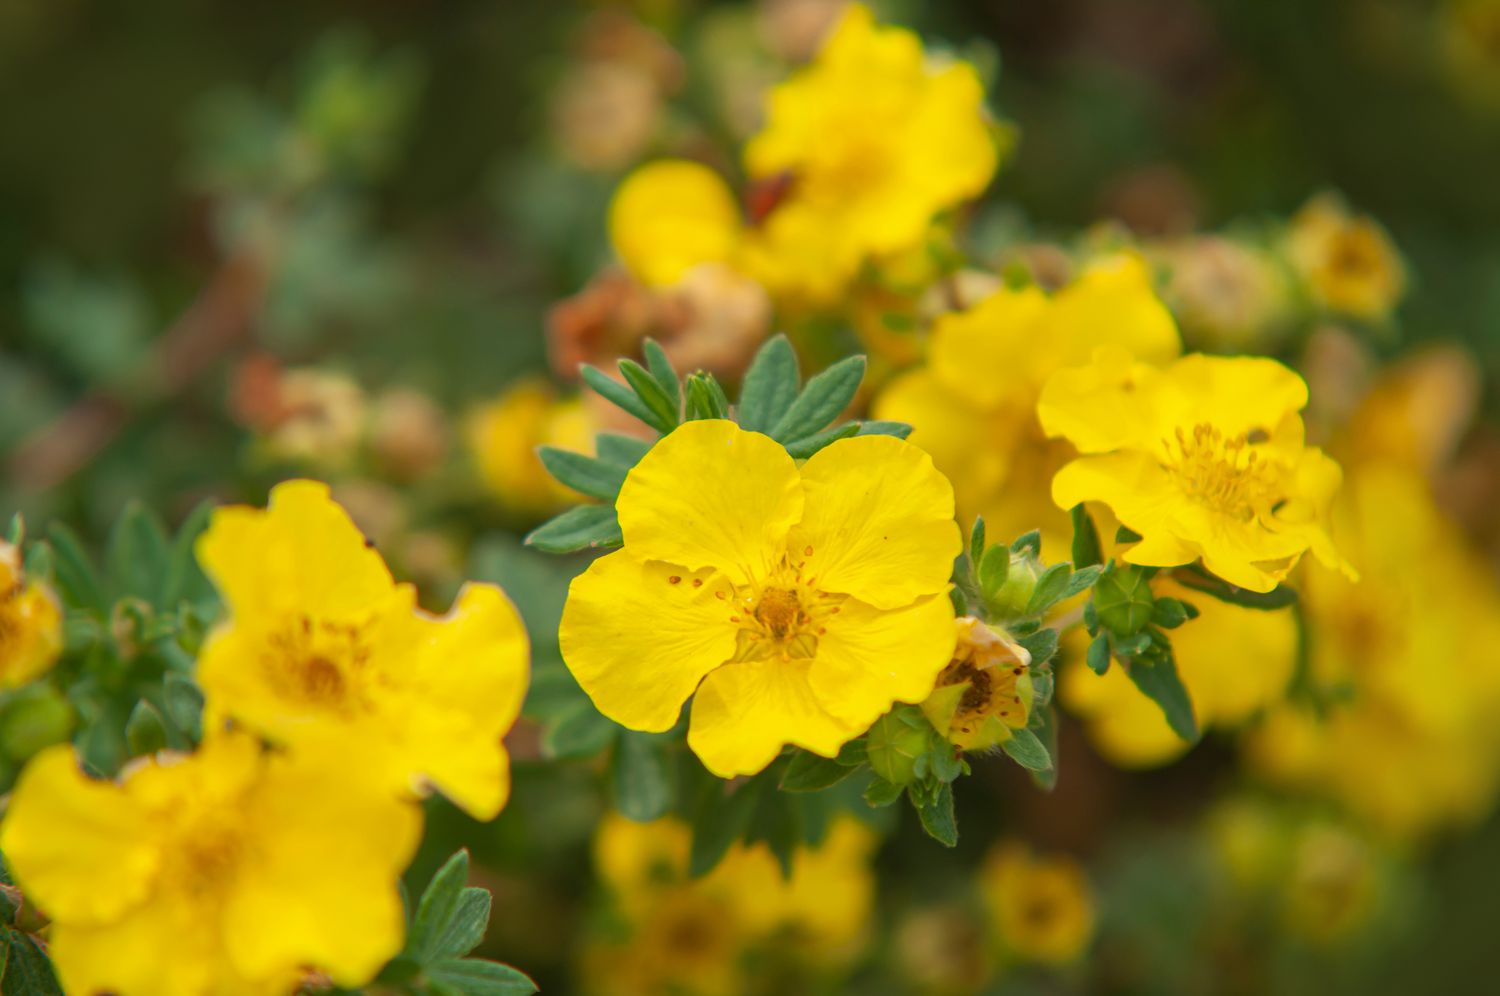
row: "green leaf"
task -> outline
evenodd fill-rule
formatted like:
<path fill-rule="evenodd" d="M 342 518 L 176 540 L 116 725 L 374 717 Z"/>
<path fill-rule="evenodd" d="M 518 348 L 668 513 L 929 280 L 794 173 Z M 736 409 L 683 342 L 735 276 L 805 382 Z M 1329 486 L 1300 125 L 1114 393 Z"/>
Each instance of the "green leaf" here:
<path fill-rule="evenodd" d="M 647 367 L 654 380 L 660 386 L 670 402 L 674 413 L 680 408 L 682 398 L 679 378 L 669 359 L 660 345 L 648 336 L 643 342 L 643 353 L 647 361 Z"/>
<path fill-rule="evenodd" d="M 554 759 L 593 758 L 607 747 L 619 733 L 621 728 L 596 710 L 591 701 L 580 701 L 544 733 L 541 746 L 545 756 Z"/>
<path fill-rule="evenodd" d="M 1104 633 L 1100 633 L 1089 645 L 1086 657 L 1086 665 L 1097 674 L 1102 675 L 1108 670 L 1111 659 L 1111 651 L 1109 637 Z"/>
<path fill-rule="evenodd" d="M 526 975 L 513 967 L 494 962 L 477 959 L 450 959 L 427 965 L 424 975 L 467 996 L 528 996 L 539 991 L 537 985 Z"/>
<path fill-rule="evenodd" d="M 725 782 L 713 778 L 706 784 L 695 808 L 689 868 L 691 876 L 700 877 L 717 865 L 732 844 L 743 836 L 749 825 L 765 783 L 763 778 L 758 777 L 740 784 L 728 794 L 724 793 Z"/>
<path fill-rule="evenodd" d="M 587 364 L 581 364 L 580 375 L 587 385 L 604 398 L 641 421 L 663 433 L 670 430 L 671 426 L 664 426 L 656 415 L 634 391 L 618 382 L 602 371 Z"/>
<path fill-rule="evenodd" d="M 1189 742 L 1196 742 L 1200 736 L 1190 698 L 1178 674 L 1173 657 L 1168 653 L 1151 663 L 1141 659 L 1132 660 L 1126 672 L 1139 690 L 1158 704 L 1173 731 L 1182 739 Z"/>
<path fill-rule="evenodd" d="M 907 439 L 913 431 L 913 426 L 907 423 L 885 420 L 867 420 L 859 423 L 858 435 L 887 435 L 902 439 Z"/>
<path fill-rule="evenodd" d="M 663 815 L 674 806 L 676 799 L 675 772 L 663 750 L 663 739 L 656 735 L 626 730 L 619 735 L 612 759 L 612 778 L 616 808 L 627 818 L 639 822 L 649 822 Z"/>
<path fill-rule="evenodd" d="M 466 849 L 461 849 L 452 855 L 434 875 L 420 898 L 410 930 L 405 950 L 419 963 L 425 964 L 444 956 L 439 953 L 447 931 L 462 905 L 469 869 L 469 856 Z"/>
<path fill-rule="evenodd" d="M 760 348 L 744 378 L 736 413 L 739 424 L 745 429 L 767 433 L 782 419 L 797 397 L 800 375 L 796 353 L 785 335 L 778 334 L 770 339 Z"/>
<path fill-rule="evenodd" d="M 708 374 L 694 373 L 688 377 L 687 388 L 686 419 L 691 420 L 724 419 L 729 418 L 729 404 L 715 378 Z"/>
<path fill-rule="evenodd" d="M 1059 563 L 1047 567 L 1038 578 L 1035 587 L 1023 613 L 1028 616 L 1039 616 L 1063 598 L 1072 574 L 1071 564 Z"/>
<path fill-rule="evenodd" d="M 996 545 L 984 551 L 977 568 L 977 580 L 984 595 L 991 598 L 1003 587 L 1008 576 L 1011 558 L 1011 551 L 1002 545 Z"/>
<path fill-rule="evenodd" d="M 539 458 L 550 474 L 560 482 L 581 493 L 608 502 L 613 502 L 625 480 L 627 469 L 583 454 L 550 446 L 544 445 L 537 448 Z"/>
<path fill-rule="evenodd" d="M 985 524 L 982 516 L 976 516 L 970 535 L 968 553 L 970 564 L 977 581 L 979 566 L 982 561 L 985 548 Z"/>
<path fill-rule="evenodd" d="M 958 835 L 954 810 L 954 800 L 952 784 L 945 782 L 940 785 L 934 798 L 930 800 L 919 801 L 915 791 L 908 792 L 917 811 L 923 829 L 934 839 L 945 846 L 956 847 Z"/>
<path fill-rule="evenodd" d="M 928 751 L 935 733 L 920 711 L 915 709 L 915 718 L 921 720 L 921 725 L 917 725 L 907 707 L 898 706 L 874 722 L 867 735 L 866 742 L 867 761 L 874 772 L 887 781 L 900 785 L 908 784 L 914 776 L 916 760 Z"/>
<path fill-rule="evenodd" d="M 211 595 L 213 590 L 199 566 L 196 556 L 196 542 L 209 525 L 214 506 L 212 502 L 204 501 L 196 505 L 179 529 L 173 542 L 161 591 L 160 608 L 173 609 L 182 600 L 196 601 L 203 597 Z"/>
<path fill-rule="evenodd" d="M 41 945 L 33 936 L 6 926 L 3 939 L 7 951 L 3 975 L 0 979 L 0 993 L 4 996 L 63 996 L 63 992 L 56 978 L 50 961 Z"/>
<path fill-rule="evenodd" d="M 1034 557 L 1039 557 L 1041 552 L 1041 536 L 1039 530 L 1032 530 L 1017 538 L 1011 545 L 1010 551 L 1021 554 L 1029 553 Z"/>
<path fill-rule="evenodd" d="M 167 733 L 161 713 L 149 702 L 143 699 L 138 702 L 132 711 L 126 725 L 125 732 L 126 740 L 131 756 L 137 757 L 153 754 L 167 747 Z"/>
<path fill-rule="evenodd" d="M 167 719 L 195 743 L 202 739 L 202 712 L 205 700 L 200 689 L 186 674 L 170 672 L 165 675 L 163 690 L 163 702 Z"/>
<path fill-rule="evenodd" d="M 1001 745 L 1005 753 L 1023 767 L 1032 771 L 1042 771 L 1052 768 L 1053 764 L 1051 757 L 1041 740 L 1029 729 L 1014 730 L 1012 736 Z"/>
<path fill-rule="evenodd" d="M 24 518 L 21 513 L 17 512 L 11 516 L 6 532 L 5 541 L 12 546 L 18 547 L 23 544 L 25 535 Z"/>
<path fill-rule="evenodd" d="M 1104 560 L 1101 543 L 1096 526 L 1084 505 L 1081 503 L 1074 506 L 1070 511 L 1073 532 L 1072 547 L 1072 563 L 1079 568 L 1085 568 L 1102 564 Z"/>
<path fill-rule="evenodd" d="M 66 601 L 73 606 L 102 613 L 107 610 L 107 603 L 94 566 L 74 533 L 61 523 L 53 523 L 48 532 L 48 538 L 55 555 L 54 561 L 55 579 Z"/>
<path fill-rule="evenodd" d="M 854 422 L 850 422 L 785 444 L 788 453 L 795 459 L 806 459 L 828 445 L 840 439 L 851 437 L 857 433 L 860 424 Z"/>
<path fill-rule="evenodd" d="M 1031 654 L 1031 666 L 1035 668 L 1046 664 L 1057 652 L 1059 640 L 1059 635 L 1057 630 L 1050 628 L 1040 628 L 1033 633 L 1017 638 L 1017 642 Z"/>
<path fill-rule="evenodd" d="M 1095 565 L 1074 571 L 1069 578 L 1060 600 L 1067 600 L 1092 587 L 1103 573 L 1103 567 Z"/>
<path fill-rule="evenodd" d="M 458 958 L 469 953 L 483 941 L 491 915 L 492 897 L 486 889 L 477 887 L 465 887 L 460 892 L 457 904 L 448 920 L 428 946 L 429 957 L 418 960 L 429 961 L 435 959 Z"/>
<path fill-rule="evenodd" d="M 799 750 L 792 758 L 781 778 L 779 786 L 782 790 L 790 792 L 816 792 L 837 784 L 854 773 L 858 767 L 841 763 L 838 759 L 826 758 L 805 750 Z"/>
<path fill-rule="evenodd" d="M 1059 763 L 1056 712 L 1055 706 L 1049 704 L 1045 707 L 1033 710 L 1029 728 L 1042 745 L 1051 762 L 1050 768 L 1030 771 L 1033 782 L 1044 791 L 1050 792 L 1054 790 L 1058 781 Z"/>
<path fill-rule="evenodd" d="M 1196 568 L 1176 570 L 1172 576 L 1184 586 L 1230 604 L 1267 611 L 1274 611 L 1294 605 L 1298 600 L 1298 592 L 1283 583 L 1268 593 L 1255 592 L 1235 586 Z"/>
<path fill-rule="evenodd" d="M 107 546 L 107 563 L 112 589 L 120 597 L 135 597 L 156 606 L 160 604 L 161 589 L 168 563 L 168 544 L 164 530 L 157 519 L 139 502 L 133 500 L 126 505 L 111 530 Z"/>
<path fill-rule="evenodd" d="M 1141 535 L 1127 527 L 1122 525 L 1117 530 L 1115 539 L 1116 545 L 1124 545 L 1138 543 L 1142 539 Z"/>
<path fill-rule="evenodd" d="M 1153 624 L 1164 629 L 1174 629 L 1184 624 L 1190 617 L 1188 604 L 1178 599 L 1169 597 L 1159 597 L 1155 601 L 1151 620 Z"/>
<path fill-rule="evenodd" d="M 596 436 L 596 448 L 599 459 L 607 463 L 626 468 L 633 467 L 652 447 L 653 443 L 634 437 L 611 433 L 601 433 Z"/>
<path fill-rule="evenodd" d="M 623 538 L 613 505 L 580 505 L 565 511 L 532 531 L 525 538 L 525 544 L 547 553 L 564 554 L 589 549 L 598 549 L 622 545 Z"/>
<path fill-rule="evenodd" d="M 680 423 L 680 407 L 650 373 L 633 360 L 621 359 L 616 365 L 631 387 L 655 417 L 653 424 L 663 432 L 669 432 Z"/>
<path fill-rule="evenodd" d="M 1098 618 L 1104 626 L 1120 636 L 1138 633 L 1150 621 L 1154 608 L 1154 597 L 1144 573 L 1137 567 L 1114 564 L 1105 571 L 1094 585 L 1093 602 Z"/>
<path fill-rule="evenodd" d="M 864 792 L 863 797 L 867 804 L 873 808 L 881 808 L 890 805 L 902 797 L 905 791 L 904 785 L 889 782 L 877 776 L 871 782 Z"/>
<path fill-rule="evenodd" d="M 843 412 L 855 395 L 866 368 L 866 359 L 862 354 L 845 358 L 809 380 L 801 393 L 776 423 L 769 434 L 779 441 L 799 439 L 821 430 Z"/>

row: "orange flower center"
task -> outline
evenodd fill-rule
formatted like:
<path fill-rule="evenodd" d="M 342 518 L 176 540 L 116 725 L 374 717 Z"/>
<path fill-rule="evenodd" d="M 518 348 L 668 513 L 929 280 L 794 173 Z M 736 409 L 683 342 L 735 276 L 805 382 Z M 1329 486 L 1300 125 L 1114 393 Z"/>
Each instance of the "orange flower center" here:
<path fill-rule="evenodd" d="M 804 577 L 801 571 L 806 561 L 794 562 L 787 556 L 762 585 L 742 587 L 736 594 L 730 621 L 740 626 L 734 662 L 769 659 L 806 660 L 816 656 L 819 638 L 825 634 L 828 620 L 838 613 L 845 596 L 817 590 L 814 577 Z"/>
<path fill-rule="evenodd" d="M 1256 450 L 1248 434 L 1228 438 L 1216 427 L 1199 423 L 1189 433 L 1178 427 L 1174 440 L 1166 440 L 1167 469 L 1182 492 L 1200 505 L 1224 516 L 1247 522 L 1272 508 L 1277 501 L 1275 468 Z"/>
<path fill-rule="evenodd" d="M 262 663 L 273 687 L 287 700 L 320 710 L 349 711 L 357 708 L 362 698 L 362 687 L 369 678 L 367 665 L 372 651 L 364 627 L 359 625 L 312 619 L 304 615 L 297 617 L 271 635 Z"/>

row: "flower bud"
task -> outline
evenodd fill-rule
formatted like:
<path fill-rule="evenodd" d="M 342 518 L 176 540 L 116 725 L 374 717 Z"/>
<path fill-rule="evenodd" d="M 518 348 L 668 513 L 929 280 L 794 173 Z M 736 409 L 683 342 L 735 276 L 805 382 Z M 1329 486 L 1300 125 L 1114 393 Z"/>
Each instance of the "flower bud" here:
<path fill-rule="evenodd" d="M 1027 548 L 1020 551 L 1011 551 L 1009 566 L 1004 582 L 987 599 L 989 605 L 996 614 L 1003 617 L 1017 617 L 1025 614 L 1025 610 L 1035 590 L 1038 578 L 1043 569 L 1036 555 Z"/>
<path fill-rule="evenodd" d="M 938 678 L 935 689 L 920 707 L 938 733 L 963 750 L 974 751 L 995 747 L 1011 738 L 1013 730 L 1026 727 L 1035 693 L 1029 671 L 1030 654 L 1001 630 L 997 631 L 972 616 L 957 619 L 958 637 L 954 657 Z"/>
<path fill-rule="evenodd" d="M 872 770 L 887 781 L 897 785 L 907 785 L 915 779 L 915 759 L 927 752 L 932 742 L 931 730 L 915 711 L 899 705 L 895 710 L 880 718 L 869 731 L 867 742 L 867 759 Z"/>

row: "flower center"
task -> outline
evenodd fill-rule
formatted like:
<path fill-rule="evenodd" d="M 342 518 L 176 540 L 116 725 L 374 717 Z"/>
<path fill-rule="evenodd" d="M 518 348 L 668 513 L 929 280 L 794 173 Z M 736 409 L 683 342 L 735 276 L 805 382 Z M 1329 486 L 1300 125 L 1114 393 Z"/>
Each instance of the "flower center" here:
<path fill-rule="evenodd" d="M 361 691 L 371 650 L 363 626 L 323 620 L 314 620 L 304 615 L 295 617 L 290 623 L 272 634 L 262 661 L 272 685 L 288 700 L 320 710 L 348 711 L 358 706 L 362 698 Z"/>
<path fill-rule="evenodd" d="M 1220 514 L 1248 522 L 1275 504 L 1275 470 L 1253 446 L 1248 435 L 1227 437 L 1216 427 L 1199 423 L 1189 433 L 1178 427 L 1174 440 L 1166 440 L 1167 468 L 1181 491 L 1199 504 Z"/>
<path fill-rule="evenodd" d="M 171 892 L 190 895 L 198 902 L 211 901 L 226 894 L 245 851 L 243 836 L 232 821 L 206 814 L 197 819 L 188 818 L 186 822 L 175 827 L 170 846 L 164 849 L 165 862 L 162 867 L 162 885 Z"/>
<path fill-rule="evenodd" d="M 733 662 L 761 660 L 806 660 L 816 656 L 819 638 L 824 635 L 829 618 L 838 614 L 845 596 L 817 590 L 813 577 L 803 578 L 800 563 L 793 564 L 788 557 L 760 587 L 748 586 L 737 591 L 730 621 L 740 627 Z"/>
<path fill-rule="evenodd" d="M 1017 690 L 1017 681 L 1026 669 L 1018 663 L 982 667 L 975 664 L 968 651 L 962 651 L 939 675 L 935 687 L 942 688 L 967 683 L 967 687 L 960 699 L 950 727 L 956 733 L 971 734 L 976 733 L 989 717 L 994 716 L 1013 726 L 1022 724 L 1026 717 L 1026 708 Z"/>

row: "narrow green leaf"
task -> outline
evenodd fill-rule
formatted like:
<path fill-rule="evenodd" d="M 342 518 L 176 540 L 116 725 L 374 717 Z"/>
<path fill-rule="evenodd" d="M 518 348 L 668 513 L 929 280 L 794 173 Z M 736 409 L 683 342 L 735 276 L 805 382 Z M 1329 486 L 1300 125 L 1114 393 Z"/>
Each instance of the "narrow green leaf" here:
<path fill-rule="evenodd" d="M 1032 658 L 1031 667 L 1040 667 L 1050 661 L 1057 651 L 1059 642 L 1058 630 L 1050 628 L 1041 628 L 1032 633 L 1018 638 L 1017 642 L 1029 651 Z"/>
<path fill-rule="evenodd" d="M 205 501 L 196 505 L 182 525 L 174 538 L 162 587 L 160 608 L 173 609 L 183 600 L 195 601 L 212 594 L 212 588 L 197 562 L 196 545 L 198 539 L 208 526 L 214 507 L 213 502 Z"/>
<path fill-rule="evenodd" d="M 1073 532 L 1072 545 L 1072 560 L 1074 565 L 1080 569 L 1102 564 L 1104 559 L 1100 540 L 1096 526 L 1084 505 L 1081 503 L 1074 506 L 1070 511 Z"/>
<path fill-rule="evenodd" d="M 1044 791 L 1050 792 L 1054 790 L 1058 781 L 1059 763 L 1056 712 L 1055 706 L 1049 704 L 1044 707 L 1035 709 L 1031 717 L 1030 728 L 1042 745 L 1051 760 L 1051 766 L 1045 769 L 1031 771 L 1032 781 Z"/>
<path fill-rule="evenodd" d="M 609 502 L 613 502 L 625 480 L 627 469 L 583 454 L 550 446 L 544 445 L 537 448 L 538 455 L 544 466 L 552 476 L 565 485 L 583 494 Z"/>
<path fill-rule="evenodd" d="M 1041 615 L 1063 598 L 1073 571 L 1069 563 L 1058 563 L 1050 566 L 1039 576 L 1031 597 L 1028 602 L 1023 614 L 1029 616 Z"/>
<path fill-rule="evenodd" d="M 441 957 L 438 953 L 440 945 L 451 922 L 459 910 L 468 876 L 469 856 L 466 849 L 461 849 L 452 855 L 434 875 L 420 898 L 410 930 L 405 950 L 419 963 L 426 964 Z"/>
<path fill-rule="evenodd" d="M 631 387 L 655 417 L 654 425 L 666 434 L 680 423 L 680 407 L 648 371 L 633 360 L 621 359 L 616 365 Z"/>
<path fill-rule="evenodd" d="M 1167 597 L 1160 597 L 1155 600 L 1152 616 L 1152 623 L 1164 629 L 1174 629 L 1181 626 L 1190 618 L 1187 603 L 1175 598 Z"/>
<path fill-rule="evenodd" d="M 861 354 L 841 360 L 808 381 L 801 393 L 772 428 L 770 435 L 780 441 L 801 438 L 821 430 L 843 412 L 853 398 L 864 375 L 867 360 Z"/>
<path fill-rule="evenodd" d="M 664 750 L 664 743 L 660 736 L 627 730 L 619 735 L 611 762 L 615 806 L 621 814 L 634 821 L 647 822 L 660 818 L 676 804 L 675 772 Z"/>
<path fill-rule="evenodd" d="M 168 566 L 168 542 L 163 528 L 155 516 L 138 501 L 132 500 L 125 507 L 111 529 L 107 547 L 107 566 L 112 590 L 117 597 L 134 597 L 153 605 L 161 605 L 161 590 Z"/>
<path fill-rule="evenodd" d="M 164 678 L 163 702 L 167 719 L 195 743 L 202 739 L 202 714 L 204 699 L 202 692 L 188 675 L 176 672 L 168 672 Z"/>
<path fill-rule="evenodd" d="M 1102 574 L 1103 570 L 1102 566 L 1094 565 L 1074 571 L 1068 579 L 1060 600 L 1067 600 L 1092 587 Z"/>
<path fill-rule="evenodd" d="M 595 444 L 599 459 L 607 463 L 626 468 L 633 467 L 652 447 L 652 443 L 635 437 L 611 433 L 601 433 L 596 436 Z"/>
<path fill-rule="evenodd" d="M 528 996 L 539 991 L 534 981 L 519 970 L 507 965 L 479 959 L 449 959 L 428 965 L 424 973 L 426 977 L 467 996 Z"/>
<path fill-rule="evenodd" d="M 1039 557 L 1041 552 L 1041 536 L 1039 530 L 1031 530 L 1016 539 L 1011 545 L 1011 551 L 1016 553 L 1023 554 L 1029 553 L 1032 557 Z"/>
<path fill-rule="evenodd" d="M 1133 660 L 1127 670 L 1131 679 L 1142 692 L 1158 704 L 1173 731 L 1182 739 L 1189 742 L 1196 742 L 1200 737 L 1191 700 L 1178 674 L 1174 660 L 1170 653 L 1151 664 L 1139 659 Z"/>
<path fill-rule="evenodd" d="M 934 799 L 919 803 L 914 792 L 909 793 L 917 810 L 922 827 L 932 838 L 947 847 L 953 847 L 957 845 L 958 833 L 954 808 L 954 801 L 952 783 L 943 782 L 938 790 Z"/>
<path fill-rule="evenodd" d="M 679 377 L 661 346 L 648 336 L 643 342 L 643 353 L 647 361 L 647 369 L 671 402 L 673 413 L 678 410 L 682 401 Z"/>
<path fill-rule="evenodd" d="M 33 936 L 6 926 L 3 930 L 3 942 L 7 951 L 3 975 L 0 979 L 0 993 L 4 996 L 63 996 L 63 992 L 56 978 L 50 960 L 41 945 Z"/>
<path fill-rule="evenodd" d="M 138 701 L 127 721 L 125 731 L 126 742 L 131 755 L 137 757 L 154 754 L 167 747 L 167 734 L 161 713 L 149 702 L 143 699 Z"/>
<path fill-rule="evenodd" d="M 669 431 L 670 427 L 662 425 L 658 417 L 633 390 L 621 384 L 602 371 L 587 364 L 581 364 L 580 375 L 587 385 L 604 398 L 649 426 L 663 432 Z"/>
<path fill-rule="evenodd" d="M 17 512 L 12 515 L 7 528 L 5 539 L 12 546 L 18 547 L 23 544 L 25 535 L 24 518 L 21 513 Z"/>
<path fill-rule="evenodd" d="M 732 844 L 743 836 L 749 825 L 761 792 L 765 790 L 764 779 L 756 778 L 741 784 L 728 794 L 724 793 L 725 782 L 715 779 L 708 782 L 695 807 L 689 873 L 696 878 L 705 874 L 717 865 Z"/>
<path fill-rule="evenodd" d="M 797 397 L 800 375 L 796 353 L 785 335 L 778 334 L 770 339 L 760 348 L 744 378 L 736 414 L 739 423 L 744 429 L 766 433 L 781 420 Z"/>
<path fill-rule="evenodd" d="M 729 404 L 717 382 L 710 374 L 694 373 L 688 377 L 687 386 L 686 419 L 691 420 L 726 419 L 729 417 Z"/>
<path fill-rule="evenodd" d="M 1089 645 L 1086 657 L 1086 665 L 1097 674 L 1102 675 L 1108 670 L 1111 659 L 1111 651 L 1109 638 L 1107 634 L 1099 633 Z"/>
<path fill-rule="evenodd" d="M 806 459 L 833 442 L 856 435 L 860 424 L 853 422 L 849 422 L 804 438 L 786 443 L 785 446 L 789 454 L 796 459 Z"/>
<path fill-rule="evenodd" d="M 598 549 L 619 546 L 624 542 L 613 505 L 581 505 L 565 511 L 532 531 L 525 538 L 525 544 L 547 553 L 564 554 L 589 549 Z"/>
<path fill-rule="evenodd" d="M 619 733 L 621 728 L 598 712 L 591 701 L 581 701 L 560 718 L 558 722 L 545 731 L 541 745 L 544 755 L 553 759 L 593 758 L 609 745 Z"/>
<path fill-rule="evenodd" d="M 1266 593 L 1255 592 L 1232 585 L 1199 569 L 1180 569 L 1172 573 L 1174 578 L 1186 587 L 1227 603 L 1267 611 L 1273 611 L 1289 607 L 1297 602 L 1298 594 L 1295 589 L 1283 584 Z"/>
<path fill-rule="evenodd" d="M 465 887 L 460 892 L 456 906 L 447 923 L 433 939 L 429 947 L 430 957 L 426 960 L 456 958 L 466 955 L 483 941 L 491 915 L 492 899 L 487 889 L 476 887 Z"/>
<path fill-rule="evenodd" d="M 48 530 L 48 537 L 54 553 L 55 579 L 65 599 L 70 605 L 103 613 L 107 608 L 107 603 L 95 569 L 78 538 L 69 528 L 60 523 L 53 523 Z"/>
<path fill-rule="evenodd" d="M 890 805 L 899 799 L 905 793 L 905 786 L 887 781 L 877 776 L 865 790 L 863 797 L 867 804 L 873 808 L 882 808 Z"/>
<path fill-rule="evenodd" d="M 983 557 L 985 546 L 985 524 L 982 516 L 976 516 L 970 535 L 968 551 L 969 561 L 977 579 L 978 569 Z"/>
<path fill-rule="evenodd" d="M 1052 759 L 1042 741 L 1029 729 L 1014 730 L 1011 737 L 1001 745 L 1005 753 L 1023 767 L 1032 771 L 1043 771 L 1053 767 Z"/>
<path fill-rule="evenodd" d="M 902 439 L 907 439 L 913 431 L 913 426 L 907 423 L 885 420 L 867 420 L 859 423 L 858 435 L 887 435 Z"/>
<path fill-rule="evenodd" d="M 997 545 L 985 550 L 978 564 L 977 577 L 981 590 L 986 597 L 992 598 L 1004 585 L 1008 576 L 1012 551 L 1002 545 Z"/>
<path fill-rule="evenodd" d="M 858 767 L 841 763 L 838 759 L 825 758 L 805 750 L 799 750 L 792 758 L 781 778 L 779 786 L 782 790 L 792 792 L 815 792 L 837 784 L 854 773 Z"/>

